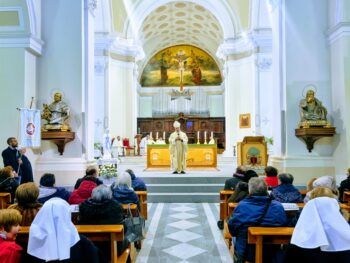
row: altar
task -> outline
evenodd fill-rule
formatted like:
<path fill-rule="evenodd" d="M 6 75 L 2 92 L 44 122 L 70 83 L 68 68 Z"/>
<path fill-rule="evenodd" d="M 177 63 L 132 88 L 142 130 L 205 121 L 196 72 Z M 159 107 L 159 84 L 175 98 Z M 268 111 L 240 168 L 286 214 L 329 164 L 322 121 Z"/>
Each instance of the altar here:
<path fill-rule="evenodd" d="M 188 144 L 187 157 L 187 167 L 208 168 L 217 168 L 217 144 Z M 154 144 L 148 144 L 147 147 L 147 168 L 165 168 L 170 167 L 171 162 L 170 157 L 169 145 L 167 144 L 160 145 Z"/>

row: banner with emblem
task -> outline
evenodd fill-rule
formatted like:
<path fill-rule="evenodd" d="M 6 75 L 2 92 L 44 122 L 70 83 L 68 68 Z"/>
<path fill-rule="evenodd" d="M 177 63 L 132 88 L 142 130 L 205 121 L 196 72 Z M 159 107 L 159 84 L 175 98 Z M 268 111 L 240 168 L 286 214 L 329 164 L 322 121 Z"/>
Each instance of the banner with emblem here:
<path fill-rule="evenodd" d="M 20 145 L 24 147 L 31 147 L 35 148 L 40 147 L 41 143 L 41 115 L 40 110 L 24 108 L 19 108 L 20 114 L 20 135 L 19 137 Z"/>

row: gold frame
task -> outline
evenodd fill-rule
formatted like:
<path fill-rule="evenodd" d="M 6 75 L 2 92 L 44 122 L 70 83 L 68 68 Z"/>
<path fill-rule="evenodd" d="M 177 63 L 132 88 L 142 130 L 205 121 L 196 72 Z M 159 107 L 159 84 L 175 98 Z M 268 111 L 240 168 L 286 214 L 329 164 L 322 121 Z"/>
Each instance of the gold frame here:
<path fill-rule="evenodd" d="M 239 117 L 239 128 L 243 129 L 244 128 L 251 128 L 251 114 L 249 113 L 245 114 L 240 114 Z M 246 124 L 242 122 L 247 122 L 245 121 L 249 122 Z M 248 120 L 243 120 L 246 118 Z"/>

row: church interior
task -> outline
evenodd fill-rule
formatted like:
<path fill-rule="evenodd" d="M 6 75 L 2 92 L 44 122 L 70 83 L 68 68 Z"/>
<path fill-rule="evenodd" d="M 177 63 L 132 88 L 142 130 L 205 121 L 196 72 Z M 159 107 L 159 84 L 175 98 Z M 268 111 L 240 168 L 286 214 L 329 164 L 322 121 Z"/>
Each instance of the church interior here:
<path fill-rule="evenodd" d="M 50 0 L 0 0 L 0 102 L 1 120 L 0 143 L 3 161 L 0 166 L 0 262 L 130 262 L 145 263 L 168 262 L 314 262 L 350 262 L 350 111 L 347 107 L 350 97 L 350 0 Z"/>

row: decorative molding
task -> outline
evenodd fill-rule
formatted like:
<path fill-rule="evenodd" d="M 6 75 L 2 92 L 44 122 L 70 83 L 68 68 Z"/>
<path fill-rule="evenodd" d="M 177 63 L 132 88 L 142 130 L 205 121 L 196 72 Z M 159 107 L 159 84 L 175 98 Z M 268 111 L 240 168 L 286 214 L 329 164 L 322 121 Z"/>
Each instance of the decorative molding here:
<path fill-rule="evenodd" d="M 6 32 L 13 32 L 24 31 L 25 29 L 25 25 L 24 20 L 23 11 L 22 7 L 16 6 L 12 6 L 14 7 L 7 6 L 9 7 L 0 7 L 0 15 L 2 11 L 3 12 L 13 11 L 17 12 L 19 21 L 19 25 L 13 26 L 0 26 L 0 32 L 4 32 L 5 31 L 7 35 L 8 33 Z M 0 33 L 1 35 L 5 33 Z"/>
<path fill-rule="evenodd" d="M 262 71 L 269 71 L 271 69 L 272 63 L 272 58 L 270 57 L 258 57 L 256 61 L 256 64 L 259 70 Z"/>
<path fill-rule="evenodd" d="M 274 156 L 270 157 L 270 162 L 276 165 L 283 167 L 298 167 L 296 168 L 303 167 L 334 167 L 334 158 L 332 157 L 322 157 L 309 155 L 305 155 L 303 156 L 287 156 L 283 157 L 279 156 Z"/>
<path fill-rule="evenodd" d="M 14 36 L 12 37 L 0 38 L 0 48 L 25 48 L 30 52 L 35 55 L 41 55 L 42 53 L 42 47 L 44 43 L 43 41 L 32 36 Z"/>
<path fill-rule="evenodd" d="M 86 7 L 89 11 L 91 14 L 91 15 L 95 16 L 94 12 L 97 7 L 97 0 L 85 0 L 86 2 Z"/>
<path fill-rule="evenodd" d="M 244 53 L 250 52 L 253 50 L 254 46 L 252 42 L 250 37 L 244 35 L 240 37 L 235 39 L 226 39 L 218 48 L 217 53 L 216 51 L 216 56 L 221 59 L 227 59 L 228 56 L 232 55 L 236 55 Z"/>
<path fill-rule="evenodd" d="M 66 158 L 62 157 L 52 158 L 39 157 L 36 162 L 35 170 L 38 171 L 83 171 L 85 170 L 88 163 L 84 158 Z"/>
<path fill-rule="evenodd" d="M 250 36 L 252 42 L 255 48 L 259 50 L 257 51 L 260 53 L 268 52 L 272 52 L 272 29 L 270 28 L 261 28 L 253 30 L 253 31 Z"/>
<path fill-rule="evenodd" d="M 327 33 L 328 37 L 328 41 L 329 45 L 331 45 L 335 43 L 338 40 L 344 37 L 350 37 L 350 22 L 341 22 L 339 23 L 330 29 L 329 29 Z"/>

